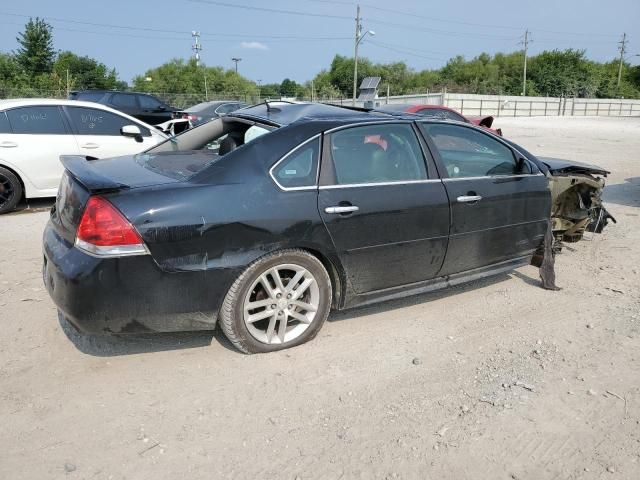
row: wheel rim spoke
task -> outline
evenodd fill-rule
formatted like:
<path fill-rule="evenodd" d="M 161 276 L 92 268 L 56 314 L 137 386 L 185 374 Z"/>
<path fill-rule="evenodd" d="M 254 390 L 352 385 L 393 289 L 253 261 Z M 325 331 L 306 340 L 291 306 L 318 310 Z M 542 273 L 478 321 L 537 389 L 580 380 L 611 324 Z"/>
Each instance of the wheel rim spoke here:
<path fill-rule="evenodd" d="M 267 342 L 268 343 L 272 343 L 274 333 L 277 319 L 276 315 L 273 315 L 270 321 L 266 332 Z"/>
<path fill-rule="evenodd" d="M 282 292 L 286 289 L 285 288 L 282 282 L 282 279 L 279 272 L 277 268 L 272 268 L 269 272 L 269 273 L 272 277 L 276 286 L 276 289 Z"/>
<path fill-rule="evenodd" d="M 295 300 L 299 298 L 306 292 L 306 290 L 316 281 L 312 278 L 306 278 L 303 282 L 298 288 L 293 291 L 292 299 Z"/>
<path fill-rule="evenodd" d="M 276 294 L 275 290 L 272 287 L 267 277 L 267 273 L 265 273 L 260 276 L 259 282 L 260 282 L 270 298 L 275 298 Z"/>
<path fill-rule="evenodd" d="M 287 312 L 283 312 L 282 316 L 281 314 L 279 329 L 278 333 L 278 337 L 281 343 L 285 343 L 285 337 L 288 320 L 288 316 Z"/>
<path fill-rule="evenodd" d="M 248 315 L 246 318 L 247 323 L 254 323 L 260 320 L 262 320 L 271 317 L 271 316 L 275 316 L 274 310 L 265 310 L 251 315 Z"/>
<path fill-rule="evenodd" d="M 285 290 L 288 293 L 292 292 L 294 288 L 299 282 L 305 274 L 306 272 L 305 270 L 301 270 L 296 273 L 294 277 L 289 281 Z"/>
<path fill-rule="evenodd" d="M 317 311 L 317 307 L 309 303 L 307 303 L 297 300 L 295 300 L 291 302 L 292 304 L 300 309 L 304 310 L 308 312 L 315 312 Z"/>
<path fill-rule="evenodd" d="M 310 324 L 312 320 L 311 320 L 306 316 L 298 312 L 294 311 L 290 311 L 289 314 L 291 317 L 305 324 Z"/>
<path fill-rule="evenodd" d="M 245 306 L 245 310 L 247 311 L 256 309 L 264 307 L 268 307 L 273 304 L 273 303 L 272 299 L 264 299 L 266 300 L 262 300 L 250 302 Z"/>

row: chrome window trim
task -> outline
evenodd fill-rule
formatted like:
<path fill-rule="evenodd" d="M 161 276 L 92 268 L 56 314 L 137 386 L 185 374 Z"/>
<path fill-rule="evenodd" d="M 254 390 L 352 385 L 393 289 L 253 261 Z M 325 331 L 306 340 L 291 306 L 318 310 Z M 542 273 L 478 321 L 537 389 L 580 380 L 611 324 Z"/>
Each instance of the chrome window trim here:
<path fill-rule="evenodd" d="M 275 184 L 283 191 L 293 191 L 316 190 L 318 187 L 318 182 L 322 151 L 322 146 L 320 143 L 320 138 L 323 133 L 319 133 L 309 138 L 292 149 L 282 156 L 269 170 L 269 175 Z M 318 141 L 318 154 L 315 181 L 314 185 L 295 187 L 285 187 L 280 184 L 273 173 L 280 163 L 287 159 L 292 154 L 305 146 L 312 141 Z"/>
<path fill-rule="evenodd" d="M 369 183 L 353 184 L 343 184 L 325 185 L 317 187 L 320 190 L 332 189 L 347 188 L 357 188 L 377 186 L 407 185 L 410 184 L 438 183 L 440 183 L 444 180 L 437 178 L 439 179 L 408 180 L 404 181 L 386 182 Z"/>
<path fill-rule="evenodd" d="M 497 179 L 516 178 L 525 177 L 546 176 L 540 172 L 535 174 L 527 174 L 505 175 L 486 176 L 464 177 L 446 177 L 441 180 L 446 181 L 459 181 L 469 180 L 492 179 Z"/>
<path fill-rule="evenodd" d="M 369 125 L 388 124 L 413 124 L 414 120 L 391 119 L 387 120 L 375 120 L 364 122 L 352 123 L 338 126 L 328 130 L 323 133 L 330 134 L 337 131 L 353 127 L 365 126 Z"/>

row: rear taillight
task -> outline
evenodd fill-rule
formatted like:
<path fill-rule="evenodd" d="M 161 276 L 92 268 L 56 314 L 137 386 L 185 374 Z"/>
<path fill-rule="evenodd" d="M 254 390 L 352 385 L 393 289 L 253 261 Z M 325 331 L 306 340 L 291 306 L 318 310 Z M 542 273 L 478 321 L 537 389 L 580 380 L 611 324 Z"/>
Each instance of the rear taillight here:
<path fill-rule="evenodd" d="M 146 254 L 148 251 L 142 239 L 131 223 L 107 200 L 99 196 L 92 196 L 88 200 L 76 232 L 76 246 L 92 254 L 99 256 L 117 256 Z"/>

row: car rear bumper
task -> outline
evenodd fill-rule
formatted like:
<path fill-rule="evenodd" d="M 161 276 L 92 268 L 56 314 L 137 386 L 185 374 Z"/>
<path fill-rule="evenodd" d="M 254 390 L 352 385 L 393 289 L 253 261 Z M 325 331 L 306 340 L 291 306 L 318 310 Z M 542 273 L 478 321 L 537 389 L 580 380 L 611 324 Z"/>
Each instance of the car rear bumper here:
<path fill-rule="evenodd" d="M 48 292 L 62 314 L 82 332 L 96 334 L 184 331 L 214 329 L 218 310 L 231 280 L 237 273 L 222 269 L 185 272 L 168 272 L 161 270 L 150 255 L 100 259 L 83 252 L 59 236 L 50 221 L 45 229 L 43 241 L 43 279 Z"/>

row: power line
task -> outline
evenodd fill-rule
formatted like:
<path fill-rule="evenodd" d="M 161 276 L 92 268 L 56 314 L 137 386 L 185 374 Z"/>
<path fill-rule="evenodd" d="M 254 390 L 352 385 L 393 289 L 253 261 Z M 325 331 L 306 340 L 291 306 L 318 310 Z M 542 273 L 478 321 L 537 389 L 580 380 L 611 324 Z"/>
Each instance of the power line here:
<path fill-rule="evenodd" d="M 367 19 L 371 22 L 392 27 L 393 28 L 398 28 L 404 30 L 411 30 L 445 36 L 456 37 L 469 37 L 477 39 L 478 37 L 502 40 L 512 40 L 518 37 L 511 37 L 478 33 L 472 33 L 456 32 L 427 28 L 414 25 L 394 22 L 368 17 Z"/>
<path fill-rule="evenodd" d="M 344 40 L 352 38 L 349 37 L 311 36 L 293 35 L 274 35 L 270 34 L 240 33 L 228 33 L 218 32 L 214 33 L 200 32 L 202 37 L 225 37 L 254 38 L 304 40 Z M 50 17 L 40 17 L 46 20 L 52 22 L 68 23 L 106 28 L 114 28 L 124 30 L 144 31 L 160 33 L 169 33 L 185 35 L 190 35 L 189 31 L 170 30 L 114 24 L 82 21 L 78 20 Z M 0 12 L 0 15 L 24 18 L 32 18 L 33 16 L 29 15 Z M 104 32 L 82 31 L 78 31 L 84 33 L 102 33 Z M 139 37 L 142 38 L 161 38 L 159 37 Z M 56 27 L 56 29 L 65 30 L 64 28 Z M 177 39 L 173 36 L 172 39 Z"/>
<path fill-rule="evenodd" d="M 327 18 L 345 20 L 352 20 L 352 18 L 348 16 L 344 16 L 328 14 L 324 14 L 294 10 L 270 8 L 251 5 L 232 3 L 209 0 L 187 0 L 193 3 L 197 3 L 217 6 L 263 12 L 291 15 L 312 17 L 321 18 Z"/>
<path fill-rule="evenodd" d="M 375 41 L 369 40 L 368 44 L 369 43 L 378 47 L 399 53 L 417 57 L 430 60 L 441 61 L 446 61 L 446 59 L 431 57 L 426 56 L 396 47 L 391 45 Z"/>

